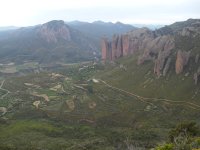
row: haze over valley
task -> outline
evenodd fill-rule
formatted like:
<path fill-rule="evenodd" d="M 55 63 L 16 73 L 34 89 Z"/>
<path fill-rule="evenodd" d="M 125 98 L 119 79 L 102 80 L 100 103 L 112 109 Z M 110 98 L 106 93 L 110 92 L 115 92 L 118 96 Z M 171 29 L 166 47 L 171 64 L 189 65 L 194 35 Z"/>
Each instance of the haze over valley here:
<path fill-rule="evenodd" d="M 200 85 L 200 34 L 199 1 L 195 0 L 160 1 L 156 0 L 149 1 L 145 0 L 137 1 L 126 0 L 122 1 L 105 1 L 75 0 L 69 3 L 63 0 L 53 1 L 42 0 L 30 1 L 20 0 L 15 2 L 9 0 L 1 3 L 0 18 L 0 150 L 107 150 L 200 150 Z"/>

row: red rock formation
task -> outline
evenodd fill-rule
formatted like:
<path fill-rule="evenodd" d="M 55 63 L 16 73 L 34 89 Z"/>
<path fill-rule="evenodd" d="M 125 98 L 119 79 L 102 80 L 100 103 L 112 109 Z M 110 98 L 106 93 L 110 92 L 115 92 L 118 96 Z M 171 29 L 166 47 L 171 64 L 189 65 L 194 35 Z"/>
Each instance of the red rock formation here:
<path fill-rule="evenodd" d="M 115 60 L 116 56 L 117 48 L 119 36 L 117 35 L 113 35 L 112 40 L 112 45 L 111 43 L 112 49 L 112 60 Z"/>
<path fill-rule="evenodd" d="M 177 53 L 176 65 L 175 66 L 176 70 L 176 74 L 180 74 L 183 70 L 185 65 L 187 65 L 190 55 L 190 52 L 182 51 L 179 50 Z"/>
<path fill-rule="evenodd" d="M 166 35 L 168 36 L 163 36 L 155 37 L 154 33 L 148 29 L 146 28 L 142 28 L 144 29 L 135 30 L 128 33 L 120 36 L 118 35 L 114 35 L 112 39 L 112 45 L 111 43 L 112 50 L 111 54 L 107 52 L 111 50 L 110 49 L 104 47 L 108 47 L 110 46 L 105 46 L 106 44 L 103 45 L 102 50 L 102 58 L 105 59 L 114 60 L 122 56 L 126 56 L 130 54 L 134 54 L 135 52 L 139 52 L 138 64 L 141 64 L 145 62 L 143 61 L 150 60 L 155 60 L 154 73 L 160 76 L 165 66 L 166 61 L 170 54 L 172 49 L 174 48 L 174 39 L 172 36 Z M 166 67 L 165 71 L 165 75 L 166 73 L 169 67 Z M 106 56 L 111 55 L 111 57 Z"/>
<path fill-rule="evenodd" d="M 163 72 L 163 76 L 167 76 L 166 75 L 169 69 L 171 61 L 171 58 L 168 58 L 164 67 Z"/>
<path fill-rule="evenodd" d="M 130 44 L 129 35 L 127 34 L 123 35 L 122 36 L 122 45 L 123 49 L 122 47 L 123 51 L 123 56 L 128 56 L 126 55 L 130 54 Z"/>
<path fill-rule="evenodd" d="M 107 54 L 108 48 L 108 43 L 106 38 L 103 38 L 101 43 L 102 53 L 102 60 L 104 60 L 105 61 L 107 57 L 106 52 Z"/>
<path fill-rule="evenodd" d="M 118 39 L 117 46 L 117 50 L 115 54 L 116 54 L 116 58 L 118 58 L 122 56 L 123 56 L 123 52 L 122 41 L 122 36 L 120 35 Z"/>
<path fill-rule="evenodd" d="M 42 25 L 42 26 L 38 28 L 38 33 L 41 37 L 42 38 L 49 43 L 52 42 L 56 43 L 59 39 L 62 39 L 66 41 L 70 41 L 71 39 L 71 37 L 69 29 L 67 26 L 68 25 L 65 25 L 64 21 L 53 21 L 46 23 Z"/>
<path fill-rule="evenodd" d="M 157 53 L 158 51 L 158 56 L 155 62 L 154 71 L 155 75 L 156 73 L 158 77 L 159 76 L 161 75 L 161 71 L 164 69 L 165 63 L 167 59 L 171 52 L 171 51 L 174 47 L 174 42 L 172 37 L 168 36 L 162 36 L 160 37 L 156 39 L 155 39 L 153 43 L 154 47 L 152 47 L 152 51 L 150 52 Z"/>

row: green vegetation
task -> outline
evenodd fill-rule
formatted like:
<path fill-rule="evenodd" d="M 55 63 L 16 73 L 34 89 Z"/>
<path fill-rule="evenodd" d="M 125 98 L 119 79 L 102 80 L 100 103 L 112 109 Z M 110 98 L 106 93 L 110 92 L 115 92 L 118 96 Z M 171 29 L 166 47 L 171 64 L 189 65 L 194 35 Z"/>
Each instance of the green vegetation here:
<path fill-rule="evenodd" d="M 115 63 L 103 65 L 99 63 L 95 64 L 90 62 L 77 64 L 63 64 L 58 67 L 51 67 L 35 73 L 31 72 L 19 77 L 15 76 L 6 77 L 1 80 L 3 90 L 0 90 L 2 98 L 0 101 L 0 106 L 7 108 L 7 112 L 1 117 L 0 134 L 0 149 L 53 149 L 92 149 L 106 149 L 110 150 L 117 149 L 130 149 L 131 147 L 137 149 L 146 149 L 155 148 L 158 144 L 157 150 L 168 150 L 177 147 L 172 140 L 168 142 L 169 133 L 173 136 L 179 136 L 178 128 L 170 130 L 177 124 L 183 121 L 191 120 L 199 124 L 198 115 L 199 117 L 199 88 L 193 84 L 192 75 L 187 76 L 183 75 L 175 76 L 174 72 L 172 68 L 166 77 L 156 78 L 151 69 L 154 65 L 148 62 L 140 66 L 136 65 L 136 57 L 127 57 L 118 60 Z M 198 148 L 199 136 L 192 134 L 187 134 L 191 136 L 189 140 L 189 147 L 193 147 Z M 189 124 L 188 131 L 197 133 L 195 129 L 196 125 Z M 179 128 L 185 128 L 187 125 L 182 124 Z M 189 72 L 186 67 L 185 73 Z M 189 98 L 191 103 L 187 103 Z M 166 141 L 166 144 L 161 144 Z M 8 95 L 6 90 L 9 91 Z"/>
<path fill-rule="evenodd" d="M 190 150 L 199 149 L 200 147 L 199 139 L 200 133 L 199 135 L 200 130 L 196 123 L 194 122 L 186 122 L 179 124 L 173 129 L 169 132 L 169 143 L 161 146 L 159 146 L 155 149 L 157 150 Z"/>
<path fill-rule="evenodd" d="M 174 147 L 173 144 L 166 144 L 162 146 L 159 146 L 155 149 L 158 150 L 173 150 Z"/>

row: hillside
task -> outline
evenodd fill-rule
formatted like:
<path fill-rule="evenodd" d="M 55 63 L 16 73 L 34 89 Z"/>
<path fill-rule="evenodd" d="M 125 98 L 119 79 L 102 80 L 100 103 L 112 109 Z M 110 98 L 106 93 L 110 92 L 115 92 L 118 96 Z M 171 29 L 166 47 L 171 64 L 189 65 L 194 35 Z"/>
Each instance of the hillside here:
<path fill-rule="evenodd" d="M 13 28 L 6 28 L 6 30 L 0 31 L 0 55 L 1 63 L 6 63 L 13 62 L 19 64 L 26 62 L 37 62 L 41 64 L 56 63 L 61 63 L 86 61 L 93 60 L 100 57 L 100 41 L 103 36 L 110 36 L 115 33 L 121 33 L 129 31 L 135 28 L 133 26 L 120 23 L 112 24 L 114 23 L 106 23 L 98 21 L 93 23 L 81 22 L 76 21 L 72 22 L 64 23 L 64 21 L 58 21 L 54 20 L 41 25 L 31 26 L 33 27 Z"/>
<path fill-rule="evenodd" d="M 47 65 L 33 64 L 23 64 L 21 65 L 9 64 L 0 67 L 6 69 L 1 72 L 0 89 L 0 149 L 18 149 L 23 150 L 30 149 L 34 150 L 39 149 L 46 149 L 50 150 L 59 149 L 84 150 L 82 149 L 95 150 L 105 149 L 110 150 L 116 149 L 123 150 L 129 149 L 144 150 L 154 149 L 157 146 L 169 141 L 169 133 L 179 124 L 183 122 L 196 122 L 199 126 L 200 98 L 200 91 L 198 79 L 200 62 L 199 59 L 200 50 L 199 39 L 199 21 L 195 19 L 193 23 L 188 22 L 182 22 L 188 26 L 178 25 L 180 29 L 168 26 L 155 31 L 144 28 L 131 31 L 119 35 L 115 34 L 111 40 L 104 38 L 102 42 L 102 62 L 88 62 L 71 64 L 62 64 L 57 66 L 51 67 Z M 58 32 L 49 37 L 45 28 L 39 29 L 43 31 L 41 37 L 52 42 L 56 42 L 63 35 Z M 189 143 L 194 148 L 200 148 L 199 140 L 200 132 L 195 132 L 195 136 L 190 139 Z M 5 70 L 10 72 L 10 67 L 18 69 L 19 74 L 4 74 Z M 73 38 L 64 36 L 61 40 L 65 41 L 69 41 Z M 64 31 L 71 32 L 64 27 Z"/>
<path fill-rule="evenodd" d="M 127 149 L 127 142 L 136 148 L 147 149 L 152 148 L 166 140 L 168 132 L 177 124 L 184 121 L 193 121 L 200 123 L 198 117 L 200 109 L 199 97 L 200 99 L 199 87 L 193 84 L 191 76 L 180 75 L 176 76 L 174 72 L 170 72 L 166 78 L 164 77 L 157 78 L 151 69 L 154 63 L 145 63 L 142 67 L 137 65 L 137 57 L 127 57 L 118 59 L 115 63 L 105 65 L 92 63 L 71 65 L 45 70 L 40 69 L 40 72 L 24 74 L 18 77 L 6 77 L 1 80 L 0 93 L 1 105 L 0 110 L 1 114 L 0 127 L 0 145 L 4 148 L 10 148 L 27 149 L 28 146 L 34 149 L 39 149 L 44 148 L 52 150 L 56 148 L 65 149 L 69 148 L 76 150 L 83 146 L 89 149 L 107 149 L 111 150 L 117 147 L 123 149 Z"/>
<path fill-rule="evenodd" d="M 19 28 L 19 29 L 0 32 L 0 55 L 1 63 L 6 63 L 13 62 L 17 63 L 32 62 L 47 63 L 54 62 L 75 62 L 80 61 L 93 60 L 95 56 L 93 54 L 98 51 L 92 39 L 88 38 L 87 36 L 76 30 L 69 27 L 62 21 L 53 21 L 40 25 L 29 27 Z"/>

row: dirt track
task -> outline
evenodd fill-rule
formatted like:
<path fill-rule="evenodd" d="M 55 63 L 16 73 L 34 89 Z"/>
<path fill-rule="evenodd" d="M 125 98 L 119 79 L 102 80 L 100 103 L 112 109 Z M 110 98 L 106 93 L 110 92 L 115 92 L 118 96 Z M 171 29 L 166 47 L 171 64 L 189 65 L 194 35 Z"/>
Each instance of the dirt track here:
<path fill-rule="evenodd" d="M 1 96 L 0 99 L 2 99 L 10 93 L 11 93 L 9 90 L 2 88 L 5 82 L 5 81 L 4 79 L 1 83 L 0 88 L 2 90 L 7 92 L 7 93 Z"/>
<path fill-rule="evenodd" d="M 159 101 L 168 102 L 175 105 L 183 105 L 188 107 L 194 109 L 200 110 L 200 105 L 198 105 L 194 103 L 183 101 L 177 101 L 168 99 L 164 99 L 154 98 L 143 97 L 134 93 L 129 92 L 119 88 L 113 86 L 107 83 L 107 82 L 100 79 L 97 79 L 100 81 L 108 87 L 114 90 L 116 90 L 126 94 L 132 96 L 136 97 L 137 99 L 143 102 L 148 103 L 152 105 L 155 105 L 152 102 L 153 101 Z M 151 102 L 149 102 L 150 100 Z"/>

